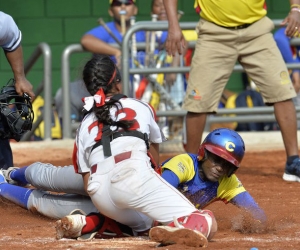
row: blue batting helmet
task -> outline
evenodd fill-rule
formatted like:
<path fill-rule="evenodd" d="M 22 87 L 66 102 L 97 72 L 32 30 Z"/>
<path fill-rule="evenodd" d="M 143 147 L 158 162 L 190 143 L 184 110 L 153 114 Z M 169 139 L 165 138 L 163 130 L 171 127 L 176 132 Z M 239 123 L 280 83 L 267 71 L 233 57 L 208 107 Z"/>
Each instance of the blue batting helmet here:
<path fill-rule="evenodd" d="M 205 150 L 206 150 L 226 160 L 231 163 L 238 168 L 243 158 L 245 151 L 245 145 L 243 140 L 240 135 L 236 132 L 230 129 L 226 128 L 220 128 L 216 129 L 209 133 L 203 142 L 200 146 L 198 153 L 199 156 L 202 160 L 205 156 Z"/>

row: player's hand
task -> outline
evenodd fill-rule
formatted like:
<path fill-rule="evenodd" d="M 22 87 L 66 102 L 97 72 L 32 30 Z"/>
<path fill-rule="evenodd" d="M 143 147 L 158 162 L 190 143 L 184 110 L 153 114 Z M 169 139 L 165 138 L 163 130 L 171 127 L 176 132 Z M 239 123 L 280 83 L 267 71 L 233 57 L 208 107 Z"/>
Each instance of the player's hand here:
<path fill-rule="evenodd" d="M 179 26 L 173 28 L 169 27 L 167 40 L 166 43 L 166 50 L 169 55 L 175 56 L 177 52 L 181 55 L 183 53 L 186 46 L 186 42 L 183 35 L 181 30 Z"/>
<path fill-rule="evenodd" d="M 166 74 L 165 78 L 166 84 L 166 85 L 170 87 L 173 86 L 175 81 L 176 81 L 177 75 L 176 73 L 169 73 L 171 74 Z"/>
<path fill-rule="evenodd" d="M 25 93 L 29 95 L 31 99 L 31 101 L 33 101 L 35 97 L 35 95 L 33 91 L 33 87 L 29 81 L 25 78 L 21 78 L 19 79 L 15 79 L 15 87 L 16 91 L 19 95 L 23 96 L 24 92 Z"/>
<path fill-rule="evenodd" d="M 285 25 L 287 26 L 285 30 L 285 34 L 289 37 L 297 36 L 296 35 L 299 29 L 300 32 L 300 12 L 296 11 L 290 11 L 288 15 L 283 21 L 281 24 L 281 25 Z"/>

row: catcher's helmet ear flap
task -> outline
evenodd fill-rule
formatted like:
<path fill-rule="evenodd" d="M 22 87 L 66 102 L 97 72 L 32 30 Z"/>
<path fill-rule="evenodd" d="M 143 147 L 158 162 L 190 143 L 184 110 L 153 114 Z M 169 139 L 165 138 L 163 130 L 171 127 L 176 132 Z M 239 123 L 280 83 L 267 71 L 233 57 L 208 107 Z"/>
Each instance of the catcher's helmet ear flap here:
<path fill-rule="evenodd" d="M 245 145 L 243 140 L 240 135 L 236 132 L 230 129 L 224 128 L 219 128 L 209 133 L 201 145 L 200 145 L 198 153 L 199 159 L 203 159 L 205 156 L 205 150 L 206 150 L 226 160 L 232 164 L 236 168 L 233 168 L 230 175 L 238 168 L 244 156 L 245 150 Z"/>
<path fill-rule="evenodd" d="M 25 94 L 23 96 L 19 96 L 16 91 L 14 86 L 9 86 L 10 81 L 7 86 L 3 87 L 0 92 L 0 109 L 1 121 L 3 125 L 2 131 L 0 131 L 0 136 L 3 138 L 15 139 L 15 140 L 19 141 L 21 137 L 26 131 L 31 130 L 34 117 L 34 114 L 32 108 L 31 102 L 29 96 Z"/>

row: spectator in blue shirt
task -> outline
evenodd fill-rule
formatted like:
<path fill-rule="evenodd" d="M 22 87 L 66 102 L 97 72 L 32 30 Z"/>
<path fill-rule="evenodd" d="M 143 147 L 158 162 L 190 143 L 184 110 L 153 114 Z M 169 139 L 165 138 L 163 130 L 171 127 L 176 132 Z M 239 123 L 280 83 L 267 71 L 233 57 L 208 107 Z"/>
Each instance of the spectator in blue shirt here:
<path fill-rule="evenodd" d="M 116 44 L 116 41 L 113 37 L 103 26 L 100 25 L 85 33 L 81 39 L 81 43 L 84 48 L 89 51 L 96 54 L 104 54 L 112 56 L 117 66 L 120 66 L 121 50 L 120 48 L 110 45 L 112 44 Z M 127 14 L 125 14 L 126 26 L 127 31 L 130 27 L 130 18 L 138 13 L 138 9 L 135 4 L 136 0 L 110 0 L 110 7 L 108 11 L 109 15 L 114 19 L 114 21 L 106 23 L 106 25 L 111 31 L 118 40 L 122 41 L 123 37 L 121 23 L 121 16 L 120 11 L 122 11 Z M 136 33 L 136 42 L 145 42 L 145 33 L 142 31 Z"/>

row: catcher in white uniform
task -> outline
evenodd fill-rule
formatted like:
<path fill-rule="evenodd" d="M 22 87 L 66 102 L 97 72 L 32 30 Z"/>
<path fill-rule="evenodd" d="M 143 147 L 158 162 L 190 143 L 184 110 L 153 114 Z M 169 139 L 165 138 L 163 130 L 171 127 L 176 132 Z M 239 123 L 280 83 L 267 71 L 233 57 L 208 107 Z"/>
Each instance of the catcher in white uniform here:
<path fill-rule="evenodd" d="M 168 241 L 177 242 L 179 235 L 187 235 L 194 239 L 183 243 L 193 246 L 207 246 L 207 237 L 211 236 L 213 219 L 212 213 L 200 212 L 178 191 L 159 176 L 153 169 L 148 155 L 152 154 L 152 164 L 158 164 L 159 154 L 159 144 L 164 138 L 155 120 L 154 112 L 149 105 L 141 101 L 120 95 L 122 88 L 120 74 L 116 66 L 108 56 L 97 55 L 93 57 L 85 66 L 83 72 L 83 79 L 87 89 L 92 96 L 84 98 L 84 107 L 88 112 L 77 131 L 73 155 L 73 163 L 76 171 L 82 175 L 85 189 L 100 213 L 130 227 L 137 232 L 149 230 L 154 220 L 168 226 L 158 226 L 151 229 L 149 234 L 151 239 L 164 243 Z M 68 235 L 76 216 L 66 217 L 59 221 L 57 226 L 64 234 L 64 230 Z M 174 225 L 179 225 L 179 221 L 183 223 L 179 228 Z M 84 217 L 77 216 L 80 221 Z M 181 237 L 182 241 L 186 240 Z"/>
<path fill-rule="evenodd" d="M 85 189 L 100 213 L 118 222 L 128 226 L 138 233 L 150 230 L 154 220 L 164 226 L 152 227 L 149 234 L 151 239 L 165 244 L 174 243 L 181 243 L 191 246 L 206 246 L 208 241 L 217 230 L 216 222 L 211 212 L 206 210 L 199 211 L 178 191 L 159 176 L 154 170 L 152 166 L 158 163 L 159 143 L 163 141 L 164 137 L 155 121 L 155 114 L 149 105 L 141 101 L 120 95 L 121 89 L 120 75 L 117 68 L 108 56 L 99 55 L 92 58 L 85 66 L 83 73 L 83 79 L 88 91 L 92 96 L 84 98 L 84 108 L 88 111 L 77 132 L 73 155 L 73 161 L 76 172 L 82 175 Z M 85 228 L 85 216 L 79 215 L 71 215 L 65 217 L 57 222 L 57 232 L 63 236 L 74 236 L 88 233 L 91 228 Z M 149 157 L 149 150 L 154 157 Z"/>

